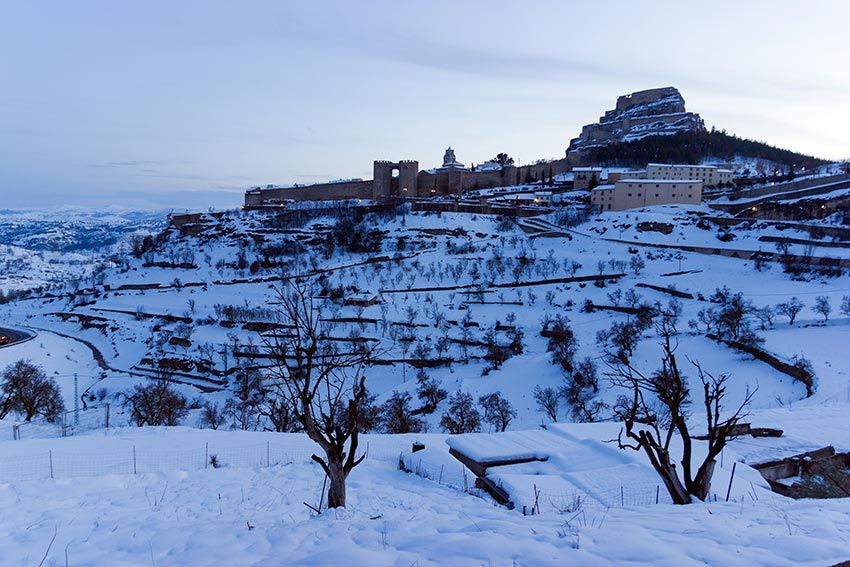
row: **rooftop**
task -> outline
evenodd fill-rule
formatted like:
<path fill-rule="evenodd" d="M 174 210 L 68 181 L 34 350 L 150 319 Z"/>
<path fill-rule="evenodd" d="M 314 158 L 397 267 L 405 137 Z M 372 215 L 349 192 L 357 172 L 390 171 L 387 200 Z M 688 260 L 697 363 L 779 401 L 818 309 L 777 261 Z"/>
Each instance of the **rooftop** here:
<path fill-rule="evenodd" d="M 671 168 L 674 167 L 689 168 L 712 169 L 718 169 L 717 166 L 707 165 L 681 164 L 667 164 L 653 163 L 649 163 L 646 167 L 667 167 Z"/>
<path fill-rule="evenodd" d="M 622 182 L 637 183 L 663 183 L 667 184 L 676 183 L 686 183 L 690 184 L 699 183 L 703 182 L 699 180 L 687 179 L 659 179 L 627 178 L 625 179 L 621 179 L 617 182 L 624 183 Z"/>

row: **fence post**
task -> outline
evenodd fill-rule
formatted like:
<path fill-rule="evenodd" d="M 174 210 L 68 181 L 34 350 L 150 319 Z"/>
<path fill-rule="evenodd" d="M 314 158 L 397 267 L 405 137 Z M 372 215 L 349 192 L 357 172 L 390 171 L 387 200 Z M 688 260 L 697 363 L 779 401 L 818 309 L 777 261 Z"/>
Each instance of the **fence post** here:
<path fill-rule="evenodd" d="M 74 372 L 74 425 L 79 425 L 79 401 L 80 399 L 78 391 L 78 374 Z"/>
<path fill-rule="evenodd" d="M 52 450 L 49 450 L 49 458 L 50 478 L 53 479 L 54 477 L 53 461 L 52 456 Z"/>
<path fill-rule="evenodd" d="M 266 446 L 267 452 L 266 450 L 267 456 L 267 468 L 270 467 L 270 442 L 271 441 L 267 440 L 267 448 Z"/>
<path fill-rule="evenodd" d="M 622 484 L 621 487 L 621 506 L 624 506 L 624 489 Z"/>
<path fill-rule="evenodd" d="M 20 426 L 16 424 L 14 425 L 13 426 L 13 440 L 20 440 Z"/>
<path fill-rule="evenodd" d="M 655 503 L 657 504 L 659 503 L 660 485 L 657 485 L 656 488 L 656 496 Z"/>
<path fill-rule="evenodd" d="M 205 453 L 204 468 L 207 469 L 208 467 L 209 459 L 208 446 L 208 442 L 206 442 L 205 445 Z"/>
<path fill-rule="evenodd" d="M 733 480 L 734 478 L 737 462 L 736 460 L 733 464 L 732 472 L 731 472 L 729 484 L 727 489 L 726 500 L 728 502 L 732 485 Z"/>
<path fill-rule="evenodd" d="M 132 448 L 133 450 L 133 474 L 137 474 L 137 467 L 136 452 L 136 448 L 134 444 Z"/>
<path fill-rule="evenodd" d="M 105 427 L 108 428 L 110 427 L 110 404 L 106 402 L 105 413 Z"/>

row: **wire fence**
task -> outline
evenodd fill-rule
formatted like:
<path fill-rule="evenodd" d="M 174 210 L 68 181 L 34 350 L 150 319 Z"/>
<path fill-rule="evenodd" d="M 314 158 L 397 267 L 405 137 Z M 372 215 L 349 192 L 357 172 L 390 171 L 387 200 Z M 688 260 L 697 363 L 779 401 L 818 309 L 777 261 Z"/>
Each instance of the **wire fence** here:
<path fill-rule="evenodd" d="M 271 436 L 264 442 L 213 441 L 184 443 L 170 449 L 143 439 L 138 443 L 118 437 L 108 437 L 96 445 L 54 445 L 48 449 L 30 450 L 29 446 L 0 460 L 0 482 L 9 482 L 117 475 L 128 475 L 226 468 L 264 468 L 312 462 L 311 456 L 317 452 L 306 439 L 295 436 Z M 504 485 L 496 481 L 496 487 L 504 493 L 517 511 L 526 515 L 551 514 L 570 516 L 580 514 L 583 522 L 601 521 L 611 508 L 645 507 L 657 504 L 671 504 L 672 500 L 662 484 L 642 482 L 594 487 L 588 490 L 556 490 L 538 487 L 531 478 L 527 481 L 523 480 Z M 410 450 L 409 439 L 389 440 L 385 439 L 376 447 L 366 440 L 358 449 L 369 459 L 397 464 L 404 470 L 447 488 L 483 497 L 484 488 L 475 476 L 459 461 L 447 460 L 442 463 L 425 462 Z M 723 496 L 712 494 L 711 500 L 722 500 Z"/>
<path fill-rule="evenodd" d="M 218 444 L 211 442 L 190 445 L 181 443 L 179 448 L 165 449 L 111 438 L 97 447 L 59 446 L 41 451 L 28 451 L 0 459 L 0 482 L 8 482 L 49 479 L 65 479 L 92 476 L 141 474 L 177 471 L 192 471 L 221 468 L 250 468 L 271 467 L 296 463 L 307 463 L 312 461 L 311 456 L 318 451 L 313 449 L 301 439 L 270 439 L 264 442 Z M 397 462 L 401 449 L 396 447 L 382 447 L 374 450 L 367 444 L 359 449 L 370 459 Z"/>
<path fill-rule="evenodd" d="M 51 419 L 39 418 L 29 421 L 0 425 L 0 440 L 10 439 L 15 440 L 46 438 L 68 437 L 82 432 L 105 428 L 110 428 L 113 408 L 107 403 L 100 406 L 64 412 Z"/>
<path fill-rule="evenodd" d="M 224 467 L 245 468 L 270 467 L 296 463 L 309 463 L 317 448 L 312 448 L 300 438 L 272 436 L 264 442 L 245 443 L 205 442 L 166 449 L 112 439 L 98 447 L 60 446 L 38 452 L 27 451 L 0 460 L 0 482 L 7 482 L 109 475 L 123 475 L 178 471 L 194 471 Z M 588 490 L 571 489 L 561 490 L 536 485 L 533 481 L 516 481 L 505 485 L 497 478 L 492 484 L 507 497 L 516 510 L 528 515 L 547 514 L 573 515 L 577 513 L 603 515 L 611 508 L 644 507 L 656 504 L 672 504 L 672 499 L 662 484 L 648 482 L 615 484 L 604 481 Z M 461 462 L 452 460 L 441 463 L 430 462 L 411 452 L 409 440 L 400 438 L 396 440 L 384 439 L 377 447 L 361 441 L 360 450 L 368 459 L 397 463 L 404 470 L 448 488 L 480 496 L 486 491 L 480 482 Z M 0 439 L 25 439 L 67 437 L 83 432 L 109 428 L 111 416 L 110 404 L 78 411 L 68 411 L 52 421 L 40 420 L 0 427 Z M 711 499 L 723 499 L 712 493 Z"/>
<path fill-rule="evenodd" d="M 610 508 L 643 507 L 659 504 L 673 504 L 672 499 L 662 483 L 635 482 L 595 487 L 591 490 L 554 490 L 536 486 L 532 479 L 527 483 L 507 485 L 495 480 L 494 486 L 506 496 L 517 511 L 526 515 L 548 514 L 573 515 L 580 513 L 584 515 L 584 521 L 590 522 L 586 515 L 594 514 L 595 521 L 599 521 Z M 485 491 L 474 475 L 459 462 L 450 464 L 437 464 L 425 462 L 414 453 L 408 453 L 400 457 L 401 463 L 406 471 L 447 487 L 478 495 Z M 717 499 L 718 495 L 712 494 L 712 499 Z"/>

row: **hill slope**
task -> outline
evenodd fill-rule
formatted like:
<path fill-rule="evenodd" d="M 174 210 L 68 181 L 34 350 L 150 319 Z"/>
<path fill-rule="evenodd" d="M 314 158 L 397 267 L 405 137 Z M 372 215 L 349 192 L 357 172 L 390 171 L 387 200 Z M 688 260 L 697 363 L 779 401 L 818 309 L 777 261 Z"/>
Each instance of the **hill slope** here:
<path fill-rule="evenodd" d="M 719 159 L 731 161 L 742 157 L 764 159 L 786 167 L 811 168 L 826 164 L 826 160 L 780 148 L 761 142 L 747 139 L 728 134 L 724 131 L 710 130 L 712 131 L 684 131 L 669 135 L 656 135 L 629 142 L 617 142 L 588 149 L 584 155 L 589 162 L 607 165 L 641 166 L 649 162 L 666 162 L 696 164 L 709 159 Z"/>

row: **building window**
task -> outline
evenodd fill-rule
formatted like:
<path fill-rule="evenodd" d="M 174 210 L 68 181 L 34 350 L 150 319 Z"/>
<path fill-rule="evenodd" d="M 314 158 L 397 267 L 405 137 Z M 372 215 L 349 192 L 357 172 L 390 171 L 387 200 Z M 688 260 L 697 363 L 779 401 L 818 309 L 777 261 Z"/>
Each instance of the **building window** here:
<path fill-rule="evenodd" d="M 642 195 L 643 194 L 639 193 L 638 192 L 637 197 L 641 197 Z"/>
<path fill-rule="evenodd" d="M 628 193 L 628 197 L 632 197 L 632 193 Z"/>

